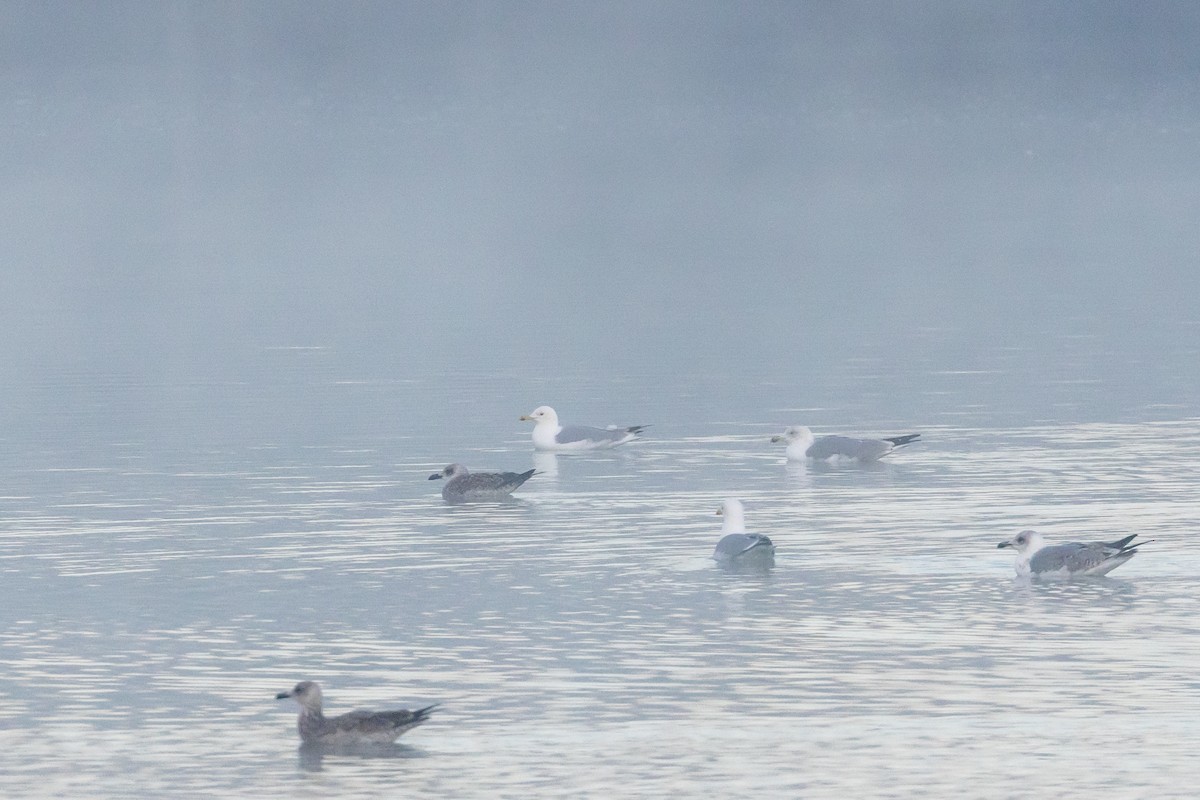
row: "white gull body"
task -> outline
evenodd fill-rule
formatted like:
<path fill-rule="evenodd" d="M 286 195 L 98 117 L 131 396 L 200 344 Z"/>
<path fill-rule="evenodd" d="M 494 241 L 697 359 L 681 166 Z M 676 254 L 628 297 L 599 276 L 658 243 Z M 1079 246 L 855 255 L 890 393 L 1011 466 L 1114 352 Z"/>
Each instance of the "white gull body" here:
<path fill-rule="evenodd" d="M 615 427 L 602 428 L 576 425 L 562 426 L 554 409 L 548 406 L 541 406 L 530 413 L 521 417 L 521 421 L 531 421 L 535 422 L 532 438 L 535 450 L 569 452 L 612 448 L 637 438 L 645 426 Z"/>
<path fill-rule="evenodd" d="M 1059 579 L 1083 576 L 1102 576 L 1131 559 L 1137 552 L 1138 547 L 1149 542 L 1130 543 L 1139 534 L 1134 534 L 1112 542 L 1072 542 L 1056 545 L 1048 545 L 1038 531 L 1025 530 L 1008 540 L 998 543 L 997 548 L 1013 548 L 1017 550 L 1016 573 L 1022 577 Z"/>
<path fill-rule="evenodd" d="M 787 442 L 786 456 L 789 461 L 804 461 L 808 459 L 819 461 L 846 461 L 869 462 L 875 461 L 890 453 L 897 448 L 911 443 L 919 438 L 920 434 L 910 434 L 880 439 L 858 438 L 843 436 L 815 436 L 809 428 L 804 426 L 790 426 L 780 435 L 773 436 L 771 442 Z"/>
<path fill-rule="evenodd" d="M 722 564 L 744 563 L 755 560 L 760 563 L 772 561 L 775 553 L 775 547 L 769 538 L 763 535 L 747 533 L 745 528 L 743 503 L 735 499 L 726 499 L 715 512 L 722 517 L 722 537 L 716 545 L 712 558 Z"/>

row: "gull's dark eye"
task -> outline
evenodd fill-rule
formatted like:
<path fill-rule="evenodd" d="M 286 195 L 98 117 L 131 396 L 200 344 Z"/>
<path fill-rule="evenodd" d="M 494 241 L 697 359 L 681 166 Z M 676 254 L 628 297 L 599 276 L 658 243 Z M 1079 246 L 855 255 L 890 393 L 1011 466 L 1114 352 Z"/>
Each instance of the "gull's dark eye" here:
<path fill-rule="evenodd" d="M 1024 535 L 1020 535 L 1017 539 L 1017 543 L 1019 544 L 1023 544 L 1026 542 L 1026 538 Z"/>

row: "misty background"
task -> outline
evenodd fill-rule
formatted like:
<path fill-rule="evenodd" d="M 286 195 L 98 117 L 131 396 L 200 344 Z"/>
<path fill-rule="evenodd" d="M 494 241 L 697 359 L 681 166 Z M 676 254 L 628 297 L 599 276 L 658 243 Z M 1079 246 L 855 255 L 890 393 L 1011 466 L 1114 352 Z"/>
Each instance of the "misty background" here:
<path fill-rule="evenodd" d="M 1121 796 L 1188 797 L 1196 783 L 1200 457 L 1200 4 L 1193 2 L 58 2 L 6 0 L 0 17 L 0 796 L 377 797 L 400 786 L 419 795 L 604 796 L 872 796 Z M 331 711 L 441 704 L 434 722 L 404 738 L 399 760 L 331 756 L 315 775 L 296 748 L 295 712 L 271 698 L 304 677 L 323 682 Z M 996 544 L 1031 526 L 1053 541 L 1148 541 L 1141 555 L 1108 579 L 1039 584 L 1014 580 L 1014 559 Z M 870 466 L 790 465 L 769 437 L 796 423 L 826 434 L 922 435 L 919 443 Z M 648 425 L 642 441 L 592 455 L 535 454 L 522 415 L 548 403 L 566 423 Z M 743 499 L 750 531 L 767 533 L 780 549 L 772 570 L 728 573 L 712 562 L 722 498 Z M 429 474 L 455 461 L 479 471 L 537 469 L 512 503 L 445 504 Z"/>
<path fill-rule="evenodd" d="M 181 391 L 196 399 L 194 413 L 219 419 L 223 382 L 279 383 L 278 406 L 314 374 L 333 380 L 388 380 L 471 371 L 546 382 L 546 397 L 502 397 L 505 415 L 578 393 L 581 381 L 635 373 L 694 384 L 706 376 L 785 380 L 796 403 L 873 391 L 868 368 L 860 385 L 825 386 L 823 372 L 852 360 L 946 371 L 997 371 L 1010 399 L 1036 418 L 1047 398 L 1024 396 L 1022 381 L 1060 374 L 1079 384 L 1111 382 L 1091 414 L 1129 415 L 1152 399 L 1190 403 L 1195 392 L 1200 197 L 1200 10 L 1193 3 L 527 3 L 140 3 L 8 2 L 0 6 L 0 100 L 5 128 L 0 166 L 4 415 L 10 429 L 60 402 L 66 415 L 92 405 L 101 417 L 114 405 L 163 429 L 179 411 L 162 395 Z M 646 421 L 637 398 L 608 400 L 593 421 Z M 895 398 L 916 421 L 929 418 L 932 402 Z M 386 412 L 412 409 L 411 397 Z"/>

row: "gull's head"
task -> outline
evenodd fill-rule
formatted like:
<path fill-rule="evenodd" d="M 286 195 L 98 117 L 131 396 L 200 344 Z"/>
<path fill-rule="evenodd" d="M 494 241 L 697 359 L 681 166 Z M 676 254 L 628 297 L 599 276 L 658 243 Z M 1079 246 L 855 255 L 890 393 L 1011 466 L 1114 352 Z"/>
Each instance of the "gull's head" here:
<path fill-rule="evenodd" d="M 322 696 L 320 686 L 315 681 L 303 681 L 295 685 L 291 691 L 281 692 L 276 695 L 276 699 L 293 699 L 306 711 L 320 712 L 322 703 Z"/>
<path fill-rule="evenodd" d="M 1015 549 L 1022 554 L 1029 554 L 1037 551 L 1043 546 L 1044 542 L 1041 535 L 1037 532 L 1033 530 L 1025 530 L 1008 540 L 1000 542 L 997 546 L 998 549 L 1010 547 Z"/>
<path fill-rule="evenodd" d="M 771 441 L 775 443 L 784 442 L 790 444 L 799 441 L 811 440 L 813 435 L 810 429 L 804 426 L 790 426 L 780 435 L 773 436 Z"/>
<path fill-rule="evenodd" d="M 727 533 L 744 532 L 744 508 L 742 503 L 735 499 L 725 499 L 717 509 L 716 514 L 723 517 L 722 530 Z"/>
<path fill-rule="evenodd" d="M 428 480 L 434 480 L 444 478 L 448 480 L 457 477 L 468 474 L 468 469 L 459 464 L 455 463 L 447 466 L 439 472 L 430 475 Z"/>
<path fill-rule="evenodd" d="M 558 424 L 557 414 L 553 408 L 548 406 L 540 406 L 528 414 L 521 417 L 520 421 L 533 421 L 538 424 L 549 424 L 554 425 Z"/>

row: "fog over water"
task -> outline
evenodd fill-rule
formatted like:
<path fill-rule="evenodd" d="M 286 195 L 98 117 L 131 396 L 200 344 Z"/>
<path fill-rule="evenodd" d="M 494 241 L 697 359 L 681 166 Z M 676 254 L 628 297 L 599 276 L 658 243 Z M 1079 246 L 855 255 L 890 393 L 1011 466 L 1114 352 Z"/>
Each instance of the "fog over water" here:
<path fill-rule="evenodd" d="M 0 4 L 0 319 L 0 587 L 0 795 L 245 793 L 296 797 L 293 720 L 269 699 L 301 678 L 321 679 L 337 710 L 396 702 L 446 702 L 442 716 L 404 739 L 423 749 L 398 768 L 430 795 L 538 796 L 716 791 L 725 796 L 869 796 L 895 785 L 969 797 L 1022 796 L 1005 760 L 1049 730 L 1074 765 L 1109 747 L 1155 754 L 1108 777 L 1068 768 L 1051 788 L 1165 796 L 1199 778 L 1182 743 L 1197 739 L 1195 596 L 1200 337 L 1200 6 L 1184 2 L 1058 3 L 12 2 Z M 1157 541 L 1108 581 L 1077 591 L 1016 589 L 997 540 L 1042 525 L 1053 540 L 1142 532 Z M 877 469 L 823 471 L 786 465 L 767 439 L 791 423 L 829 432 L 925 435 Z M 647 440 L 601 457 L 535 459 L 519 416 L 549 402 L 567 422 L 649 424 Z M 778 542 L 779 567 L 753 577 L 718 574 L 708 561 L 721 498 L 744 498 L 749 522 Z M 424 477 L 456 459 L 475 469 L 539 469 L 516 505 L 447 509 Z M 378 792 L 396 764 L 324 765 L 342 796 Z M 60 770 L 76 734 L 98 744 L 76 773 L 42 785 L 39 774 Z M 764 741 L 811 774 L 746 770 Z M 1115 699 L 1097 688 L 1106 673 L 1136 685 Z M 921 759 L 930 752 L 959 766 L 939 775 Z M 1027 674 L 1038 680 L 1020 700 L 1006 693 Z M 180 752 L 193 758 L 181 783 L 171 782 Z M 158 748 L 138 748 L 148 727 L 161 736 Z M 218 768 L 209 741 L 231 751 Z"/>
<path fill-rule="evenodd" d="M 1122 331 L 1145 353 L 1180 335 L 1168 322 L 1193 319 L 1198 243 L 1196 10 L 1187 4 L 1129 3 L 1097 10 L 946 3 L 828 6 L 699 4 L 119 4 L 101 9 L 70 3 L 12 3 L 3 9 L 4 197 L 9 288 L 1 302 L 14 337 L 3 358 L 18 375 L 109 365 L 141 374 L 224 374 L 272 346 L 331 346 L 344 361 L 392 373 L 417 365 L 612 370 L 655 364 L 694 368 L 770 348 L 798 363 L 831 364 L 852 355 L 861 341 L 885 340 L 882 355 L 903 360 L 921 348 L 912 331 L 949 325 L 969 362 L 979 342 L 1035 343 L 1048 330 Z"/>

